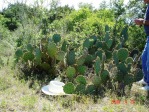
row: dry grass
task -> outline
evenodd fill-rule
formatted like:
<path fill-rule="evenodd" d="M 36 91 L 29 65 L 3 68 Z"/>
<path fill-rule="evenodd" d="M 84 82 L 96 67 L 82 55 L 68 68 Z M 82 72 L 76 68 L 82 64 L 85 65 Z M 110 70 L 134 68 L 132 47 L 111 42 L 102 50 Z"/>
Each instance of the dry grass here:
<path fill-rule="evenodd" d="M 97 98 L 90 96 L 81 96 L 77 95 L 71 96 L 49 96 L 45 95 L 40 91 L 36 92 L 38 91 L 35 89 L 29 88 L 29 82 L 27 82 L 22 79 L 23 80 L 17 80 L 19 79 L 13 77 L 17 72 L 18 71 L 13 71 L 8 68 L 10 67 L 5 67 L 0 70 L 0 112 L 148 112 L 149 106 L 148 108 L 148 103 L 146 98 L 146 94 L 144 94 L 137 90 L 138 87 L 134 86 L 132 93 L 131 92 L 132 95 L 128 98 L 122 97 L 124 98 L 118 98 L 113 94 L 111 94 L 107 92 L 105 97 L 103 98 Z M 40 89 L 37 83 L 35 86 Z M 131 100 L 135 101 L 136 102 L 131 102 Z M 117 102 L 112 102 L 115 101 Z"/>

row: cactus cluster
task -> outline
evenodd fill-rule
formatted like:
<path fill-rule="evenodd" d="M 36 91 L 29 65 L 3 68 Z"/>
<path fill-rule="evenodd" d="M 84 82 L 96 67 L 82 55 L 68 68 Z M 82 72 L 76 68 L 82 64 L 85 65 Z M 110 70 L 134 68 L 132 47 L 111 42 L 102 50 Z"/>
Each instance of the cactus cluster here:
<path fill-rule="evenodd" d="M 115 37 L 112 38 L 109 31 L 110 28 L 107 25 L 105 28 L 105 35 L 103 38 L 95 36 L 93 36 L 86 38 L 82 39 L 81 42 L 76 43 L 66 39 L 62 40 L 60 35 L 59 34 L 55 34 L 50 38 L 42 38 L 40 42 L 37 45 L 29 44 L 26 46 L 22 46 L 17 49 L 15 54 L 17 59 L 21 61 L 31 65 L 31 69 L 47 71 L 50 74 L 55 75 L 56 68 L 57 67 L 61 68 L 59 70 L 66 79 L 67 83 L 64 87 L 64 92 L 71 94 L 75 93 L 78 94 L 90 94 L 94 93 L 98 90 L 102 89 L 104 87 L 108 87 L 108 82 L 115 84 L 115 82 L 122 83 L 126 86 L 131 84 L 135 81 L 140 79 L 142 76 L 139 70 L 134 76 L 133 72 L 132 67 L 134 65 L 134 61 L 132 57 L 129 57 L 129 51 L 125 48 L 123 48 L 123 46 L 126 41 L 128 37 L 127 32 L 127 28 L 125 27 L 121 33 L 122 37 L 121 36 L 120 40 L 116 40 Z M 86 74 L 86 71 L 90 68 L 94 69 L 93 70 L 93 71 L 91 79 L 87 80 L 88 74 Z M 116 73 L 111 75 L 111 67 L 115 67 L 117 71 Z M 114 43 L 118 42 L 118 44 L 117 45 Z"/>

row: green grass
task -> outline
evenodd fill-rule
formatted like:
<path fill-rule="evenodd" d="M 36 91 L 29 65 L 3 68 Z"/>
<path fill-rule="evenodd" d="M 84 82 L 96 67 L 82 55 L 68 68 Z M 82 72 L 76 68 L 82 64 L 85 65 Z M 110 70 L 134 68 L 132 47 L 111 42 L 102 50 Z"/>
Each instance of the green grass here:
<path fill-rule="evenodd" d="M 37 81 L 33 81 L 36 83 L 32 86 L 34 87 L 29 89 L 30 81 L 25 81 L 24 79 L 20 80 L 16 77 L 13 77 L 17 75 L 18 71 L 14 70 L 12 70 L 8 67 L 3 67 L 0 71 L 0 112 L 148 112 L 149 107 L 148 106 L 148 101 L 144 94 L 138 92 L 140 91 L 133 91 L 132 95 L 126 98 L 126 97 L 119 98 L 113 94 L 110 94 L 110 92 L 107 92 L 104 98 L 93 98 L 93 96 L 86 96 L 82 95 L 82 96 L 78 95 L 70 96 L 48 96 L 43 94 L 40 90 L 40 86 Z M 112 103 L 113 100 L 118 100 L 121 102 L 118 104 Z M 136 102 L 134 103 L 129 102 L 133 99 Z"/>

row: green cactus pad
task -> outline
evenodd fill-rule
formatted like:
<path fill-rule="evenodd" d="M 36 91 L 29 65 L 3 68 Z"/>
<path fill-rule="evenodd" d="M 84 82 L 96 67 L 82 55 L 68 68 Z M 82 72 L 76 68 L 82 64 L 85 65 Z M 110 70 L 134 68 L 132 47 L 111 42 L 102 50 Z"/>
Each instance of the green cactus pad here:
<path fill-rule="evenodd" d="M 67 58 L 67 63 L 68 65 L 72 65 L 75 64 L 75 52 L 76 51 L 72 50 L 68 52 L 67 55 L 66 60 Z"/>
<path fill-rule="evenodd" d="M 50 42 L 48 45 L 47 50 L 48 55 L 52 58 L 54 58 L 56 55 L 58 50 L 55 43 Z"/>
<path fill-rule="evenodd" d="M 101 69 L 101 61 L 99 57 L 98 56 L 94 64 L 94 67 L 96 75 L 99 75 L 99 73 Z"/>
<path fill-rule="evenodd" d="M 37 58 L 41 58 L 42 54 L 40 49 L 38 48 L 36 48 L 35 51 L 35 57 Z"/>
<path fill-rule="evenodd" d="M 128 40 L 128 26 L 124 27 L 121 33 L 122 37 L 124 38 L 124 42 Z"/>
<path fill-rule="evenodd" d="M 124 63 L 119 63 L 117 66 L 118 70 L 124 75 L 127 74 L 128 71 L 127 70 L 126 64 Z"/>
<path fill-rule="evenodd" d="M 124 80 L 124 84 L 127 85 L 132 84 L 134 82 L 134 78 L 132 74 L 127 74 L 126 76 L 125 74 Z"/>
<path fill-rule="evenodd" d="M 109 32 L 106 32 L 104 40 L 106 42 L 110 39 Z"/>
<path fill-rule="evenodd" d="M 31 52 L 32 52 L 34 48 L 33 48 L 32 44 L 28 43 L 30 44 L 27 44 L 27 50 Z"/>
<path fill-rule="evenodd" d="M 99 49 L 98 48 L 98 52 L 97 50 L 95 54 L 97 56 L 102 60 L 102 58 L 103 50 Z"/>
<path fill-rule="evenodd" d="M 114 81 L 122 82 L 124 79 L 124 75 L 123 74 L 118 72 L 119 73 L 115 74 Z"/>
<path fill-rule="evenodd" d="M 87 87 L 83 84 L 78 84 L 75 89 L 75 93 L 80 94 L 84 94 L 85 92 L 85 87 Z"/>
<path fill-rule="evenodd" d="M 106 82 L 110 79 L 109 75 L 109 71 L 105 70 L 103 70 L 100 75 L 102 83 L 105 84 L 106 84 Z"/>
<path fill-rule="evenodd" d="M 76 64 L 79 65 L 83 65 L 85 61 L 85 57 L 83 56 L 79 57 L 76 61 Z"/>
<path fill-rule="evenodd" d="M 112 55 L 113 53 L 113 59 L 115 64 L 118 65 L 119 62 L 117 54 L 117 50 L 113 51 Z"/>
<path fill-rule="evenodd" d="M 97 41 L 95 45 L 95 47 L 100 48 L 102 48 L 103 44 L 101 41 Z"/>
<path fill-rule="evenodd" d="M 105 28 L 105 32 L 108 32 L 109 30 L 110 29 L 108 25 L 106 25 Z"/>
<path fill-rule="evenodd" d="M 40 65 L 44 70 L 49 71 L 50 67 L 51 66 L 47 63 L 45 62 Z"/>
<path fill-rule="evenodd" d="M 89 48 L 90 47 L 90 43 L 89 39 L 86 39 L 83 44 L 84 49 L 85 48 Z"/>
<path fill-rule="evenodd" d="M 67 51 L 67 43 L 64 39 L 64 41 L 62 45 L 61 50 L 65 52 Z"/>
<path fill-rule="evenodd" d="M 112 57 L 112 51 L 105 50 L 106 59 L 111 59 Z"/>
<path fill-rule="evenodd" d="M 119 48 L 117 55 L 119 60 L 121 61 L 125 61 L 127 58 L 129 54 L 128 50 L 125 48 L 121 48 L 120 50 Z"/>
<path fill-rule="evenodd" d="M 136 73 L 134 75 L 134 80 L 135 82 L 140 81 L 143 77 L 144 76 L 142 70 L 140 69 L 136 69 Z"/>
<path fill-rule="evenodd" d="M 61 38 L 62 37 L 58 34 L 54 34 L 53 37 L 53 41 L 56 43 L 60 42 Z"/>
<path fill-rule="evenodd" d="M 78 66 L 77 67 L 77 72 L 82 75 L 84 75 L 87 69 L 87 67 L 85 66 L 80 65 Z"/>
<path fill-rule="evenodd" d="M 70 66 L 66 69 L 66 74 L 68 78 L 73 78 L 75 76 L 76 72 L 75 68 Z"/>
<path fill-rule="evenodd" d="M 97 88 L 93 85 L 88 85 L 86 88 L 86 89 L 85 93 L 88 94 L 94 94 L 96 89 Z"/>
<path fill-rule="evenodd" d="M 18 58 L 23 56 L 23 51 L 21 49 L 17 49 L 15 53 L 15 54 Z"/>
<path fill-rule="evenodd" d="M 63 89 L 66 94 L 73 94 L 75 91 L 75 87 L 73 83 L 71 82 L 69 82 L 63 86 Z"/>
<path fill-rule="evenodd" d="M 59 51 L 56 55 L 56 59 L 62 61 L 63 61 L 65 56 L 65 52 L 63 51 Z"/>
<path fill-rule="evenodd" d="M 89 65 L 90 64 L 93 62 L 94 58 L 92 55 L 88 54 L 85 59 L 85 64 Z"/>
<path fill-rule="evenodd" d="M 86 85 L 86 80 L 84 76 L 80 75 L 78 76 L 77 76 L 75 80 L 76 80 L 77 83 L 81 84 Z"/>
<path fill-rule="evenodd" d="M 132 64 L 133 62 L 133 58 L 132 57 L 128 57 L 126 60 L 126 64 L 130 64 L 128 63 Z"/>
<path fill-rule="evenodd" d="M 101 85 L 101 78 L 100 77 L 95 75 L 94 77 L 93 75 L 92 82 L 96 87 L 100 87 Z"/>
<path fill-rule="evenodd" d="M 31 62 L 34 58 L 34 54 L 31 53 L 31 52 L 28 52 L 24 53 L 23 58 L 25 62 L 26 60 L 26 63 L 29 59 Z"/>
<path fill-rule="evenodd" d="M 110 49 L 113 43 L 113 41 L 114 40 L 110 39 L 109 40 L 108 39 L 106 43 L 108 47 Z"/>

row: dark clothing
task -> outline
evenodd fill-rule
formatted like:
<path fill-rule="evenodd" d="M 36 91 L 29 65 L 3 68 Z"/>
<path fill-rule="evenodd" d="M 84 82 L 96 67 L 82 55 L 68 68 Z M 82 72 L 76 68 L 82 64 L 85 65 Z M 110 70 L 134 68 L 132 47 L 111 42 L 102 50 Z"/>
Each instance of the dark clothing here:
<path fill-rule="evenodd" d="M 149 20 L 149 3 L 146 10 L 146 13 L 144 18 L 145 20 Z M 144 29 L 147 36 L 149 36 L 149 25 L 144 25 Z"/>

